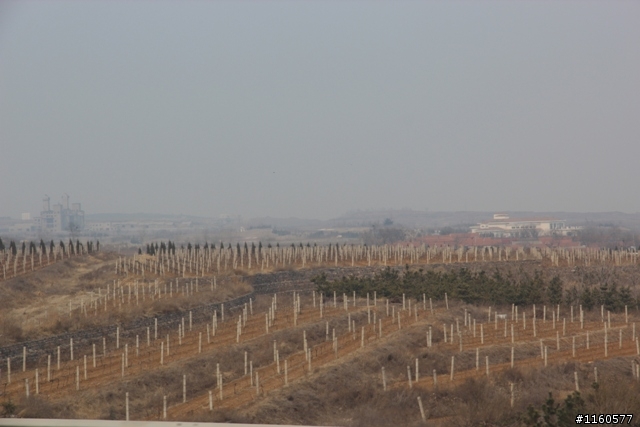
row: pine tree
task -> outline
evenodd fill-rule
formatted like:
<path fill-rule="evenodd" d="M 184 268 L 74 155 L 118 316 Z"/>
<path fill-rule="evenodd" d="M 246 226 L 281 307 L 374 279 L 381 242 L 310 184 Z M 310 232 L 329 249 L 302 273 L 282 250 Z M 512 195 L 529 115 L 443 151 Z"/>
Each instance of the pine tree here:
<path fill-rule="evenodd" d="M 614 282 L 612 285 L 604 295 L 604 304 L 606 309 L 612 311 L 619 311 L 623 308 L 623 304 L 621 304 L 619 292 L 617 288 L 617 284 Z"/>
<path fill-rule="evenodd" d="M 579 300 L 579 294 L 577 289 L 575 285 L 565 294 L 565 300 L 566 304 L 570 306 L 576 304 Z"/>
<path fill-rule="evenodd" d="M 587 287 L 585 287 L 582 292 L 580 298 L 581 303 L 583 306 L 585 310 L 589 310 L 593 309 L 595 305 L 595 301 L 591 289 Z"/>
<path fill-rule="evenodd" d="M 551 280 L 547 289 L 547 298 L 549 302 L 554 305 L 560 304 L 563 299 L 563 283 L 561 279 L 556 274 Z"/>
<path fill-rule="evenodd" d="M 625 287 L 621 289 L 619 293 L 619 297 L 621 305 L 625 305 L 631 307 L 635 307 L 637 306 L 637 302 L 632 296 L 632 294 L 629 287 Z"/>
<path fill-rule="evenodd" d="M 550 391 L 548 398 L 542 406 L 542 414 L 530 405 L 528 409 L 527 414 L 524 420 L 526 426 L 533 427 L 567 427 L 575 425 L 575 416 L 585 411 L 585 402 L 582 398 L 579 392 L 573 392 L 571 395 L 567 396 L 562 404 L 556 404 Z"/>

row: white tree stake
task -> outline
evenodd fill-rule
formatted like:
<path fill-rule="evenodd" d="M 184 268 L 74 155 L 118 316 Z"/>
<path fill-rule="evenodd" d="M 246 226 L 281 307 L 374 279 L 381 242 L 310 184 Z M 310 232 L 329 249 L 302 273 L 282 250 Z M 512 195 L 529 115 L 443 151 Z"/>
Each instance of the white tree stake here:
<path fill-rule="evenodd" d="M 387 390 L 386 377 L 385 372 L 385 368 L 383 367 L 381 368 L 382 372 L 382 375 L 383 391 L 385 391 Z"/>

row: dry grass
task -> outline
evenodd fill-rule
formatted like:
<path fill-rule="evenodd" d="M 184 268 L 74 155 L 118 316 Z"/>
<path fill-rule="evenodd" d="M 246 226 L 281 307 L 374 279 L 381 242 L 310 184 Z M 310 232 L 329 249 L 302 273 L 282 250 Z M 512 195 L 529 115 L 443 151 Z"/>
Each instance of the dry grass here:
<path fill-rule="evenodd" d="M 34 272 L 8 280 L 0 288 L 0 298 L 3 302 L 0 312 L 0 345 L 6 345 L 63 333 L 116 324 L 127 324 L 138 318 L 189 310 L 202 305 L 228 300 L 251 292 L 252 288 L 242 277 L 230 276 L 217 277 L 218 287 L 211 292 L 210 284 L 205 281 L 200 281 L 200 292 L 187 296 L 174 290 L 173 298 L 150 299 L 149 294 L 144 301 L 141 295 L 137 306 L 134 297 L 129 304 L 127 295 L 124 305 L 114 307 L 111 300 L 107 311 L 102 304 L 97 311 L 92 308 L 87 308 L 87 317 L 78 311 L 81 301 L 88 304 L 91 299 L 90 292 L 97 292 L 100 287 L 103 291 L 116 280 L 123 281 L 123 277 L 115 275 L 113 264 L 115 255 L 101 253 L 100 255 L 74 258 L 57 263 Z M 154 277 L 149 275 L 145 281 L 140 282 L 146 285 L 153 282 Z M 69 317 L 69 301 L 76 309 Z M 160 284 L 171 279 L 175 285 L 175 278 L 160 278 Z M 195 279 L 179 279 L 182 285 L 186 281 L 195 281 Z"/>
<path fill-rule="evenodd" d="M 300 350 L 303 327 L 282 330 L 247 342 L 221 348 L 163 367 L 152 370 L 128 380 L 115 382 L 104 386 L 99 389 L 92 389 L 57 400 L 55 405 L 48 406 L 47 416 L 51 418 L 69 417 L 95 419 L 124 419 L 124 394 L 130 392 L 130 410 L 133 418 L 157 417 L 162 405 L 162 398 L 166 394 L 170 406 L 182 402 L 182 375 L 187 374 L 188 393 L 189 399 L 216 387 L 215 378 L 216 366 L 219 362 L 225 385 L 244 375 L 244 352 L 246 351 L 255 369 L 273 363 L 272 350 L 273 340 L 277 341 L 281 361 Z M 319 319 L 317 323 L 304 326 L 310 343 L 323 341 L 325 323 Z M 239 420 L 241 416 L 231 411 L 217 411 L 214 418 L 220 421 Z M 20 412 L 28 407 L 28 401 L 21 401 L 19 405 Z M 234 390 L 228 385 L 224 395 L 229 396 L 234 394 Z"/>
<path fill-rule="evenodd" d="M 640 417 L 640 399 L 636 392 L 628 393 L 630 386 L 633 391 L 640 388 L 630 374 L 630 358 L 622 358 L 599 362 L 600 386 L 597 391 L 590 388 L 593 377 L 593 366 L 568 362 L 544 368 L 514 368 L 486 377 L 470 379 L 455 387 L 440 387 L 430 392 L 402 387 L 382 392 L 381 367 L 385 367 L 388 383 L 395 381 L 406 381 L 406 367 L 413 365 L 416 356 L 420 358 L 421 376 L 430 375 L 432 368 L 441 373 L 448 372 L 451 354 L 456 354 L 456 365 L 463 369 L 471 369 L 475 364 L 474 351 L 459 353 L 425 348 L 423 331 L 410 328 L 353 356 L 322 369 L 319 373 L 272 393 L 254 405 L 226 413 L 226 420 L 268 423 L 368 426 L 407 425 L 422 425 L 416 397 L 421 396 L 430 424 L 452 426 L 524 425 L 523 417 L 530 405 L 538 408 L 546 401 L 550 390 L 558 403 L 574 389 L 573 372 L 578 371 L 588 411 L 592 413 L 633 413 Z M 509 361 L 509 349 L 498 347 L 482 351 L 497 363 Z M 516 351 L 516 358 L 536 356 L 537 346 L 525 347 Z M 204 412 L 191 416 L 190 421 L 212 421 L 217 415 Z M 510 383 L 515 386 L 515 406 L 510 408 Z M 442 332 L 434 329 L 434 343 L 442 337 Z"/>
<path fill-rule="evenodd" d="M 406 381 L 406 366 L 412 366 L 417 356 L 420 360 L 421 376 L 429 376 L 432 368 L 441 373 L 448 373 L 450 356 L 455 353 L 458 369 L 471 369 L 475 364 L 474 348 L 460 353 L 454 348 L 426 348 L 423 326 L 418 328 L 409 327 L 348 356 L 316 370 L 314 374 L 271 392 L 250 405 L 234 410 L 201 411 L 185 417 L 184 421 L 249 422 L 285 424 L 339 425 L 354 426 L 422 425 L 416 397 L 421 396 L 430 425 L 453 426 L 524 426 L 523 417 L 530 405 L 539 409 L 551 390 L 557 403 L 573 391 L 573 372 L 578 371 L 588 413 L 632 413 L 640 417 L 640 384 L 630 376 L 630 358 L 621 358 L 598 362 L 600 385 L 597 391 L 588 386 L 593 382 L 593 366 L 568 362 L 544 368 L 514 368 L 486 377 L 473 378 L 455 386 L 443 385 L 431 390 L 393 386 L 386 392 L 382 390 L 381 367 L 385 366 L 388 384 Z M 303 327 L 284 330 L 240 344 L 218 349 L 207 354 L 151 371 L 127 381 L 110 384 L 98 390 L 91 390 L 53 402 L 46 402 L 18 400 L 18 411 L 24 416 L 66 417 L 116 419 L 124 419 L 124 393 L 129 391 L 132 418 L 157 417 L 162 407 L 162 396 L 167 395 L 170 406 L 182 401 L 182 375 L 187 373 L 188 397 L 200 395 L 215 388 L 215 365 L 220 362 L 226 384 L 243 375 L 244 351 L 248 352 L 255 367 L 269 365 L 272 361 L 272 340 L 277 339 L 281 360 L 300 350 Z M 311 346 L 325 340 L 325 319 L 304 327 Z M 507 361 L 509 353 L 507 346 L 482 349 L 495 363 Z M 535 355 L 537 346 L 522 346 L 516 354 L 517 358 Z M 346 323 L 342 317 L 330 320 L 331 328 L 336 327 L 338 333 L 346 332 Z M 463 311 L 463 305 L 452 305 L 452 310 L 442 317 L 453 319 Z M 268 307 L 270 296 L 262 296 L 253 307 Z M 366 313 L 351 315 L 358 325 L 366 324 Z M 510 383 L 515 385 L 515 406 L 510 408 Z M 434 344 L 442 339 L 442 329 L 434 328 Z M 279 304 L 289 305 L 291 301 L 280 295 Z M 233 395 L 233 389 L 225 389 L 225 396 Z"/>
<path fill-rule="evenodd" d="M 5 345 L 24 340 L 24 333 L 19 319 L 16 319 L 15 315 L 10 314 L 8 315 L 3 315 L 0 319 L 0 346 Z"/>
<path fill-rule="evenodd" d="M 521 371 L 516 369 L 507 371 L 491 378 L 470 379 L 454 388 L 442 388 L 428 393 L 417 389 L 394 389 L 383 393 L 376 375 L 359 373 L 352 362 L 334 367 L 319 375 L 274 393 L 254 407 L 227 414 L 229 419 L 247 422 L 361 426 L 422 425 L 416 397 L 421 396 L 430 425 L 457 426 L 524 426 L 523 417 L 530 405 L 539 409 L 551 390 L 556 401 L 562 401 L 572 390 L 572 375 L 574 367 L 570 364 L 551 367 L 546 370 Z M 608 362 L 602 364 L 600 372 L 600 385 L 598 390 L 592 390 L 585 381 L 583 392 L 586 402 L 586 411 L 590 413 L 633 413 L 636 419 L 640 415 L 639 386 L 626 377 L 614 373 Z M 515 408 L 510 407 L 510 389 L 508 385 L 515 382 Z M 189 420 L 198 421 L 212 420 L 205 412 Z"/>
<path fill-rule="evenodd" d="M 188 421 L 217 421 L 360 426 L 423 425 L 416 399 L 421 396 L 430 425 L 454 426 L 523 425 L 522 416 L 530 405 L 539 408 L 552 390 L 557 402 L 573 391 L 573 371 L 579 372 L 581 387 L 590 413 L 632 413 L 640 417 L 640 384 L 630 376 L 630 358 L 620 358 L 597 363 L 601 383 L 596 391 L 590 388 L 593 377 L 593 366 L 568 362 L 544 368 L 514 368 L 486 377 L 472 378 L 457 386 L 441 386 L 432 390 L 393 386 L 386 392 L 382 391 L 381 367 L 385 367 L 388 384 L 406 382 L 407 365 L 413 368 L 416 356 L 420 362 L 421 377 L 430 376 L 433 369 L 442 374 L 449 372 L 451 355 L 456 355 L 456 370 L 475 369 L 475 349 L 467 348 L 461 353 L 456 348 L 426 347 L 425 328 L 409 327 L 324 367 L 316 369 L 315 373 L 272 392 L 250 405 L 234 410 L 201 411 L 188 417 Z M 162 396 L 167 395 L 170 405 L 182 402 L 182 375 L 187 374 L 188 396 L 196 396 L 214 388 L 216 363 L 221 363 L 225 384 L 244 375 L 244 352 L 247 351 L 256 368 L 271 364 L 273 339 L 277 340 L 281 361 L 301 349 L 303 327 L 281 331 L 146 372 L 136 377 L 52 401 L 44 398 L 13 396 L 20 416 L 33 417 L 124 419 L 124 392 L 130 392 L 132 418 L 155 417 L 162 407 Z M 136 318 L 189 309 L 205 303 L 224 300 L 251 291 L 242 274 L 218 278 L 219 287 L 215 292 L 205 291 L 191 297 L 176 296 L 125 307 L 124 311 L 110 310 L 95 317 L 68 317 L 51 309 L 47 324 L 25 326 L 21 319 L 39 307 L 34 301 L 74 295 L 104 287 L 116 277 L 108 257 L 83 264 L 81 258 L 66 260 L 33 274 L 13 279 L 0 294 L 10 300 L 9 309 L 0 313 L 0 345 L 39 336 L 115 323 L 126 323 Z M 450 300 L 451 309 L 433 322 L 433 345 L 443 342 L 442 324 L 455 324 L 456 318 L 462 320 L 464 307 L 479 321 L 486 321 L 487 307 L 473 307 Z M 325 342 L 325 318 L 305 327 L 310 346 Z M 482 356 L 489 355 L 492 364 L 509 361 L 510 345 L 482 348 Z M 516 346 L 516 359 L 539 356 L 538 344 Z M 271 303 L 271 296 L 261 296 L 253 303 L 254 312 L 262 316 Z M 345 318 L 333 318 L 328 321 L 338 335 L 346 332 Z M 291 294 L 279 294 L 278 307 L 291 307 Z M 352 315 L 358 326 L 366 324 L 366 312 Z M 586 319 L 601 321 L 599 309 L 587 314 Z M 509 386 L 515 384 L 515 406 L 511 409 Z M 492 312 L 510 313 L 511 307 L 493 307 Z M 52 286 L 44 281 L 59 278 L 61 285 Z M 569 310 L 564 306 L 560 315 L 569 321 Z M 311 304 L 308 296 L 302 303 L 305 308 Z M 636 277 L 625 270 L 625 277 Z"/>

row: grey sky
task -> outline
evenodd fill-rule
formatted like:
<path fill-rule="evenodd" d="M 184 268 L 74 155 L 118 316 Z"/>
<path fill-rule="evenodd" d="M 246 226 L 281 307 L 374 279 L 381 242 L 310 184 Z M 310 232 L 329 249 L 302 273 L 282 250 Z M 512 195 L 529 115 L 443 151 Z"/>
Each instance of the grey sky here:
<path fill-rule="evenodd" d="M 327 2 L 249 2 L 5 1 L 0 4 L 0 216 L 17 216 L 22 212 L 38 213 L 45 192 L 56 202 L 65 191 L 88 212 L 150 212 L 214 216 L 223 213 L 259 216 L 330 218 L 349 210 L 385 207 L 439 210 L 640 211 L 637 188 L 640 178 L 640 2 L 457 2 Z"/>

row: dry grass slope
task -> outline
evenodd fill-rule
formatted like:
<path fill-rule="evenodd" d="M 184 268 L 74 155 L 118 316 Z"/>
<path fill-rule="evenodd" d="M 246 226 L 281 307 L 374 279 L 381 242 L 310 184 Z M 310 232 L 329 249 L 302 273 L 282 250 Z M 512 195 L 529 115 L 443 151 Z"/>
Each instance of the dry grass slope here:
<path fill-rule="evenodd" d="M 387 315 L 379 299 L 376 314 L 386 322 L 383 337 L 378 339 L 364 312 L 365 298 L 359 299 L 357 308 L 348 307 L 357 332 L 348 332 L 341 299 L 334 310 L 331 299 L 326 300 L 324 319 L 308 297 L 303 297 L 298 327 L 292 325 L 290 294 L 278 296 L 279 313 L 269 336 L 259 331 L 264 327 L 264 315 L 274 303 L 267 296 L 254 302 L 255 316 L 248 319 L 247 335 L 236 344 L 234 330 L 240 309 L 228 314 L 227 322 L 221 329 L 219 345 L 207 346 L 203 354 L 197 354 L 197 332 L 188 333 L 180 347 L 172 330 L 172 354 L 161 367 L 157 357 L 159 340 L 148 351 L 150 362 L 140 363 L 126 378 L 119 378 L 119 353 L 113 352 L 107 375 L 84 383 L 79 393 L 74 388 L 75 365 L 65 366 L 66 384 L 54 392 L 43 385 L 43 395 L 26 397 L 17 360 L 14 384 L 0 390 L 4 413 L 14 405 L 13 414 L 29 417 L 124 419 L 124 392 L 130 393 L 132 419 L 161 419 L 163 396 L 169 400 L 169 418 L 187 421 L 235 421 L 286 424 L 345 425 L 354 426 L 423 425 L 416 398 L 423 400 L 428 426 L 526 426 L 528 406 L 540 410 L 551 392 L 558 403 L 575 391 L 574 372 L 578 373 L 585 413 L 633 413 L 640 422 L 640 377 L 631 374 L 631 362 L 640 359 L 630 338 L 630 327 L 617 315 L 612 321 L 608 359 L 603 356 L 600 312 L 586 313 L 586 326 L 591 329 L 591 350 L 586 352 L 584 336 L 575 323 L 569 324 L 567 337 L 561 339 L 561 350 L 555 350 L 555 332 L 550 326 L 550 313 L 544 328 L 539 322 L 539 330 L 550 350 L 548 368 L 542 365 L 537 338 L 516 324 L 514 341 L 515 368 L 509 367 L 512 342 L 490 324 L 485 324 L 486 344 L 480 345 L 478 337 L 472 338 L 470 328 L 461 326 L 464 346 L 460 352 L 457 333 L 453 343 L 445 342 L 442 325 L 462 324 L 464 310 L 480 322 L 486 320 L 487 307 L 473 307 L 449 300 L 450 310 L 444 310 L 443 302 L 437 302 L 435 315 L 423 310 L 420 302 L 419 321 L 412 326 L 414 315 L 403 310 L 402 330 Z M 0 297 L 7 298 L 8 305 L 0 310 L 0 345 L 66 330 L 126 322 L 145 316 L 185 309 L 237 295 L 250 289 L 243 279 L 247 271 L 236 267 L 216 292 L 145 301 L 142 305 L 124 304 L 97 316 L 64 316 L 68 303 L 115 280 L 142 280 L 140 276 L 123 277 L 114 273 L 112 254 L 73 258 L 9 280 L 0 287 Z M 301 361 L 302 330 L 314 352 L 312 373 L 297 365 L 287 386 L 275 369 L 271 350 L 275 339 L 281 360 Z M 637 265 L 612 268 L 602 266 L 601 277 L 592 272 L 585 280 L 633 280 L 638 276 Z M 223 401 L 216 398 L 213 412 L 204 404 L 208 391 L 216 391 L 216 366 L 219 362 L 225 387 Z M 245 351 L 264 384 L 259 396 L 254 395 L 244 371 Z M 335 359 L 326 340 L 326 322 L 337 331 L 342 353 Z M 476 371 L 476 347 L 491 360 L 491 375 Z M 580 268 L 552 267 L 554 258 L 544 260 L 550 269 L 559 269 L 569 283 Z M 47 323 L 25 322 L 25 318 L 48 306 Z M 407 365 L 413 373 L 416 357 L 420 365 L 420 381 L 408 387 Z M 569 349 L 571 334 L 577 334 L 578 354 L 574 359 Z M 182 376 L 187 375 L 187 404 L 182 403 Z M 447 379 L 452 355 L 456 364 L 455 381 Z M 360 349 L 360 327 L 366 327 L 366 346 Z M 431 324 L 433 347 L 427 347 L 425 333 Z M 597 388 L 590 387 L 594 380 L 594 365 L 598 368 L 599 380 Z M 623 330 L 624 346 L 618 351 L 618 329 Z M 388 390 L 382 388 L 381 369 L 385 368 Z M 434 369 L 439 375 L 437 387 L 432 384 L 431 375 Z M 295 267 L 287 263 L 274 268 L 283 272 Z M 133 343 L 129 339 L 130 359 L 134 364 Z M 147 271 L 147 283 L 158 277 Z M 204 323 L 195 325 L 196 331 L 203 331 Z M 637 313 L 631 313 L 631 322 L 638 321 Z M 504 269 L 519 268 L 513 262 Z M 570 308 L 562 307 L 564 317 Z M 401 312 L 401 304 L 392 311 Z"/>

